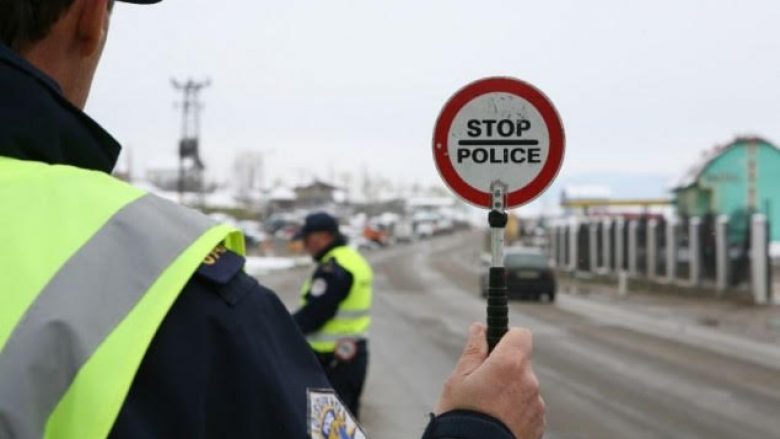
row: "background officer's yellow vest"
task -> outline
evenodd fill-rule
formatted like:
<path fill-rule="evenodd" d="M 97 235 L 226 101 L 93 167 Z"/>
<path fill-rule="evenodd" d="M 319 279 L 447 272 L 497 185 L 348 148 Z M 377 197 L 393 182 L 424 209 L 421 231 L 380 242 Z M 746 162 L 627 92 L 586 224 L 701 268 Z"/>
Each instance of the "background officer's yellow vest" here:
<path fill-rule="evenodd" d="M 191 275 L 214 247 L 222 242 L 231 249 L 243 254 L 243 238 L 238 230 L 215 224 L 203 215 L 148 194 L 104 174 L 71 167 L 0 158 L 0 437 L 91 439 L 107 437 L 122 406 L 136 372 L 157 329 Z"/>
<path fill-rule="evenodd" d="M 357 251 L 348 246 L 340 246 L 331 250 L 321 259 L 321 263 L 325 263 L 333 259 L 353 276 L 352 286 L 347 296 L 340 304 L 336 315 L 315 333 L 309 334 L 306 338 L 313 350 L 322 353 L 329 353 L 335 350 L 338 340 L 347 338 L 358 339 L 367 337 L 371 321 L 370 314 L 372 295 L 372 282 L 373 274 L 369 264 Z M 306 305 L 306 295 L 311 286 L 312 278 L 310 278 L 303 284 L 303 304 Z"/>

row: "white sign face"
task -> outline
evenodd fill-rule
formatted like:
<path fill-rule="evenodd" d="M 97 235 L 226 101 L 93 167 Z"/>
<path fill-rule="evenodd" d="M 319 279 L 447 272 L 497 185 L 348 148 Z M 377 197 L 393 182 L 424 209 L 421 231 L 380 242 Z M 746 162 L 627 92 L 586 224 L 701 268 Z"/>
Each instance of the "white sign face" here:
<path fill-rule="evenodd" d="M 514 94 L 502 92 L 490 92 L 477 97 L 467 103 L 457 112 L 448 134 L 448 156 L 453 167 L 459 176 L 472 187 L 484 191 L 489 191 L 492 181 L 499 180 L 507 185 L 507 189 L 510 193 L 525 187 L 539 175 L 548 159 L 550 148 L 550 137 L 548 128 L 541 113 L 527 100 Z"/>

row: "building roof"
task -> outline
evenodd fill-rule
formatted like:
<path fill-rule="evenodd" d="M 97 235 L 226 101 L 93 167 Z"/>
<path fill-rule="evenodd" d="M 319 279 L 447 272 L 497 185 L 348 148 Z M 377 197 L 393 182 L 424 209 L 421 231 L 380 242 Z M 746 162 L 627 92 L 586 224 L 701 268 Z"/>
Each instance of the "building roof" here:
<path fill-rule="evenodd" d="M 315 180 L 311 183 L 306 185 L 295 187 L 295 191 L 303 190 L 313 188 L 319 188 L 333 191 L 339 189 L 338 187 L 320 180 Z"/>
<path fill-rule="evenodd" d="M 750 143 L 761 143 L 769 145 L 777 150 L 777 147 L 768 141 L 758 136 L 746 136 L 744 137 L 738 137 L 729 143 L 724 145 L 717 145 L 710 149 L 703 152 L 698 160 L 693 165 L 689 167 L 683 175 L 673 187 L 672 191 L 678 191 L 686 189 L 694 185 L 699 179 L 701 175 L 715 159 L 719 157 L 729 149 L 741 144 Z"/>

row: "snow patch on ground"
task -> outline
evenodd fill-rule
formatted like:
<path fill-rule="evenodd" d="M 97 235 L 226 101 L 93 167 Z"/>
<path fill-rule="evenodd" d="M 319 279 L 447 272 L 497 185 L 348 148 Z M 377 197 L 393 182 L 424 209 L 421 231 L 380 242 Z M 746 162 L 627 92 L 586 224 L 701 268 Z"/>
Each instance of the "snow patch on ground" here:
<path fill-rule="evenodd" d="M 272 272 L 286 270 L 300 266 L 310 264 L 310 258 L 306 257 L 267 257 L 250 256 L 246 257 L 245 270 L 249 275 L 258 275 L 267 274 Z"/>

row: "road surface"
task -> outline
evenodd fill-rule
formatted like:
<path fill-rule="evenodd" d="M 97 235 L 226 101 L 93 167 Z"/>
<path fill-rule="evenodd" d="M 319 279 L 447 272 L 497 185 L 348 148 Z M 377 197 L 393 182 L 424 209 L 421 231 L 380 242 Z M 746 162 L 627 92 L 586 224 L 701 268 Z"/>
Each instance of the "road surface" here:
<path fill-rule="evenodd" d="M 513 302 L 510 308 L 510 324 L 530 327 L 535 333 L 535 366 L 547 405 L 548 423 L 546 438 L 757 438 L 780 438 L 780 363 L 757 362 L 719 350 L 698 347 L 696 339 L 679 340 L 655 330 L 643 331 L 640 320 L 633 327 L 617 323 L 612 311 L 609 319 L 600 319 L 598 314 L 575 312 L 580 308 L 588 310 L 587 299 L 561 294 L 556 304 Z M 419 438 L 444 380 L 458 358 L 469 322 L 484 320 L 484 301 L 477 296 L 478 250 L 482 240 L 477 233 L 465 233 L 369 253 L 376 273 L 374 323 L 371 332 L 371 361 L 361 420 L 372 439 Z M 298 269 L 265 277 L 260 281 L 277 291 L 290 308 L 296 307 L 299 286 L 309 269 Z"/>

